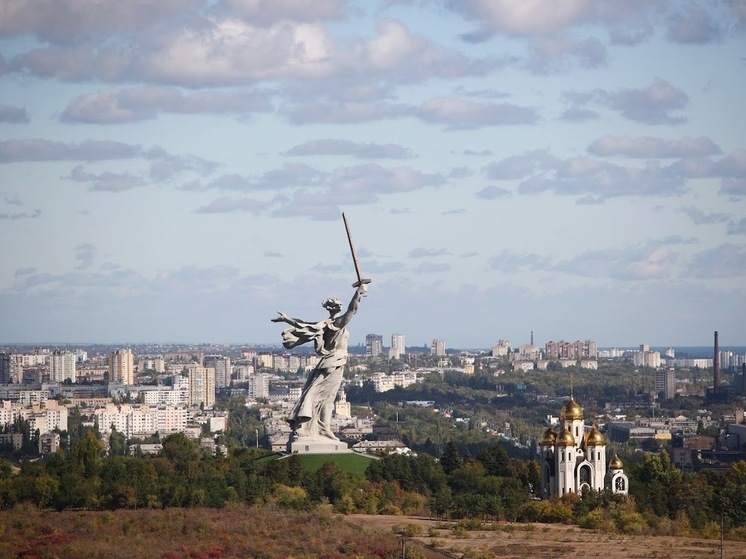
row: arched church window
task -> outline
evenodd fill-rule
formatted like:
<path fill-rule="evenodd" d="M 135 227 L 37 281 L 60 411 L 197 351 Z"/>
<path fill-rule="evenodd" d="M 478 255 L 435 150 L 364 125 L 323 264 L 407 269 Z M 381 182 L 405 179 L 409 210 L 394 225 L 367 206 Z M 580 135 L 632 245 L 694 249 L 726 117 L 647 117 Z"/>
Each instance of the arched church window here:
<path fill-rule="evenodd" d="M 625 482 L 624 478 L 620 476 L 616 480 L 616 489 L 620 491 L 624 491 L 625 489 Z"/>
<path fill-rule="evenodd" d="M 590 468 L 586 467 L 581 467 L 579 474 L 581 474 L 579 476 L 581 484 L 586 483 L 586 484 L 590 482 Z"/>

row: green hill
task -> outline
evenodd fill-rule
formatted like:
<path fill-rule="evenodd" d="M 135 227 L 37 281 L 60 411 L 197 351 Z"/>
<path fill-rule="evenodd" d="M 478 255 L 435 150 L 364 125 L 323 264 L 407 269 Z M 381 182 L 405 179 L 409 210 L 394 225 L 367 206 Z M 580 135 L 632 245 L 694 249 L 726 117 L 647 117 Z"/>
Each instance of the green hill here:
<path fill-rule="evenodd" d="M 332 461 L 338 464 L 341 470 L 352 473 L 362 479 L 365 479 L 365 471 L 372 460 L 377 458 L 364 455 L 356 454 L 297 454 L 301 461 L 309 471 L 314 472 L 320 468 L 327 462 Z"/>

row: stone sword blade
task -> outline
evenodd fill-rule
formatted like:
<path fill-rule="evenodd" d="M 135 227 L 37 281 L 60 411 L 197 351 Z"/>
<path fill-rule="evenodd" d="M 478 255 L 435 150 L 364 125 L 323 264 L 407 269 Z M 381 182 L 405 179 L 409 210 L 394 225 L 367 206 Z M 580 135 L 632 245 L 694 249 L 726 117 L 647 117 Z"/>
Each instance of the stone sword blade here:
<path fill-rule="evenodd" d="M 371 283 L 371 279 L 363 278 L 356 252 L 353 242 L 347 218 L 343 211 L 342 215 L 344 223 L 353 262 L 357 278 L 356 282 L 351 285 L 354 287 L 358 287 L 363 284 L 367 284 Z"/>

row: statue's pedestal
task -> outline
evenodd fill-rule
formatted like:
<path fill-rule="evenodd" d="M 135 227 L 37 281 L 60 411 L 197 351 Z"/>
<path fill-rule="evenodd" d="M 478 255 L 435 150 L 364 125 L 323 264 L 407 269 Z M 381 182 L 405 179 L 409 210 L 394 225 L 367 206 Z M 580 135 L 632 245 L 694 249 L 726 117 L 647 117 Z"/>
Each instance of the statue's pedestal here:
<path fill-rule="evenodd" d="M 352 453 L 347 443 L 340 441 L 327 438 L 304 437 L 300 437 L 295 440 L 291 439 L 288 443 L 287 449 L 289 453 L 306 454 L 317 454 Z"/>

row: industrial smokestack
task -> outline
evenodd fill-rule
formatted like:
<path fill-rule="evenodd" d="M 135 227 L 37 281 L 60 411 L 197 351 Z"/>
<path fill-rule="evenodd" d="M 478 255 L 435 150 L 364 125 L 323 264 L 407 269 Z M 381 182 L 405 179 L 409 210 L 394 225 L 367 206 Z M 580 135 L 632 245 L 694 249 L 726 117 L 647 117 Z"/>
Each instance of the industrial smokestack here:
<path fill-rule="evenodd" d="M 746 362 L 742 364 L 742 379 L 741 377 L 742 383 L 742 395 L 746 396 Z"/>
<path fill-rule="evenodd" d="M 714 376 L 714 391 L 717 392 L 720 386 L 720 367 L 719 350 L 718 333 L 716 330 L 714 333 L 714 356 L 713 360 Z"/>

